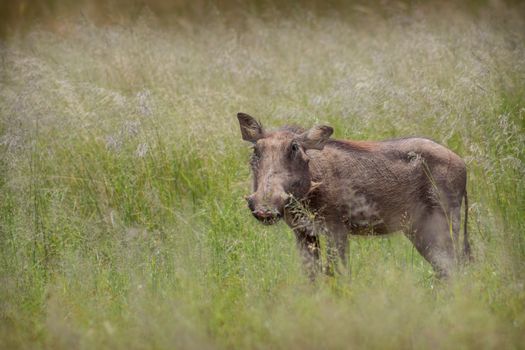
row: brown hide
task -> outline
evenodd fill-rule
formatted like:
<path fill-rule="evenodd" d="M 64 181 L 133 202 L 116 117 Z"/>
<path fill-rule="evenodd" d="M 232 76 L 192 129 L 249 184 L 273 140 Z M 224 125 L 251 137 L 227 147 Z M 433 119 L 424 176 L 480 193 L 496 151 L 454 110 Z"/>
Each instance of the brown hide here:
<path fill-rule="evenodd" d="M 336 254 L 344 261 L 348 234 L 365 235 L 376 235 L 402 231 L 412 241 L 419 252 L 429 261 L 440 276 L 448 276 L 456 262 L 459 236 L 461 201 L 466 195 L 466 167 L 462 159 L 444 146 L 425 138 L 407 138 L 377 142 L 363 141 L 344 141 L 328 139 L 333 130 L 326 126 L 318 126 L 306 131 L 296 128 L 286 127 L 271 133 L 266 133 L 257 121 L 245 114 L 240 114 L 239 119 L 244 140 L 254 143 L 254 154 L 251 162 L 254 178 L 254 193 L 248 197 L 248 204 L 254 216 L 265 224 L 271 224 L 283 217 L 296 234 L 298 244 L 312 277 L 319 263 L 319 241 L 315 238 L 320 233 L 327 233 L 329 245 L 329 265 L 333 265 Z M 465 229 L 464 252 L 468 256 L 470 250 Z"/>

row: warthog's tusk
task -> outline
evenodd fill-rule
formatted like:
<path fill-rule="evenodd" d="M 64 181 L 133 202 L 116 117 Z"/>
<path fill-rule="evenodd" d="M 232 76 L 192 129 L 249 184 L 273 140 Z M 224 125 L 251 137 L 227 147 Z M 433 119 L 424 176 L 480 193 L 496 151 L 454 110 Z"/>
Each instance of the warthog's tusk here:
<path fill-rule="evenodd" d="M 308 192 L 309 193 L 313 191 L 319 187 L 322 183 L 323 182 L 317 182 L 311 181 L 310 186 L 310 188 Z"/>

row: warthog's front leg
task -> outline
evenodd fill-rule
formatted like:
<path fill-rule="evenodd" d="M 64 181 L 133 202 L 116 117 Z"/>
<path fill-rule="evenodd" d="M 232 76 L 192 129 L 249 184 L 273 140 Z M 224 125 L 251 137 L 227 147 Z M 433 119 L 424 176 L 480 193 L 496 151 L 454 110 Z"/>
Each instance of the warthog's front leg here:
<path fill-rule="evenodd" d="M 339 268 L 340 263 L 342 263 L 344 269 L 347 267 L 347 262 L 346 251 L 348 243 L 348 239 L 347 230 L 344 225 L 333 225 L 327 224 L 327 262 L 325 270 L 325 274 L 332 276 L 336 272 L 340 274 L 342 269 Z"/>
<path fill-rule="evenodd" d="M 316 275 L 321 268 L 320 261 L 320 247 L 319 238 L 317 235 L 313 235 L 305 228 L 296 228 L 293 230 L 296 237 L 297 244 L 303 263 L 305 271 L 311 280 L 314 280 Z"/>

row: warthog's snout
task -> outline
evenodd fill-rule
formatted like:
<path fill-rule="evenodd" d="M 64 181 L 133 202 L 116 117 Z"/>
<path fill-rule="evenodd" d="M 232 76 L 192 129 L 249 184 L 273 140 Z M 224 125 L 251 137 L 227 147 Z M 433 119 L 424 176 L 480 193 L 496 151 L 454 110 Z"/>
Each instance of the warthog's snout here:
<path fill-rule="evenodd" d="M 276 208 L 276 206 L 270 205 L 258 205 L 256 202 L 256 198 L 254 194 L 253 195 L 247 196 L 246 199 L 248 203 L 248 206 L 254 217 L 262 223 L 268 225 L 274 224 L 276 222 L 283 216 L 282 211 Z M 284 205 L 281 206 L 284 208 Z"/>

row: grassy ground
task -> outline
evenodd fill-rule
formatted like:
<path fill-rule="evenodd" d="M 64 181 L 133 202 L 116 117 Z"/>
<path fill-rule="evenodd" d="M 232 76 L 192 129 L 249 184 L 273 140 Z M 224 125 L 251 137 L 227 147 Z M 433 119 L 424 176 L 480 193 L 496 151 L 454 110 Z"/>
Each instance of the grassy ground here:
<path fill-rule="evenodd" d="M 198 25 L 174 16 L 172 25 L 161 24 L 145 10 L 129 24 L 98 26 L 84 17 L 62 20 L 52 31 L 34 26 L 24 34 L 13 34 L 1 41 L 0 143 L 0 348 L 286 348 L 522 348 L 525 341 L 525 22 L 520 9 L 497 4 L 472 13 L 448 7 L 394 8 L 387 14 L 359 5 L 352 14 L 315 15 L 307 11 L 288 16 L 256 16 L 247 12 L 233 24 L 219 15 Z M 427 136 L 443 143 L 464 157 L 469 168 L 470 232 L 476 261 L 446 284 L 435 280 L 430 267 L 403 236 L 351 240 L 349 249 L 351 270 L 342 275 L 309 283 L 300 266 L 292 234 L 283 223 L 270 228 L 254 222 L 241 196 L 250 192 L 249 149 L 241 140 L 235 113 L 242 110 L 259 118 L 268 126 L 329 124 L 335 128 L 335 138 L 376 139 L 413 135 Z"/>

